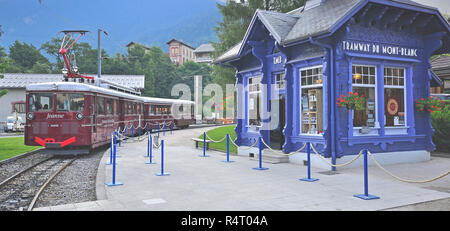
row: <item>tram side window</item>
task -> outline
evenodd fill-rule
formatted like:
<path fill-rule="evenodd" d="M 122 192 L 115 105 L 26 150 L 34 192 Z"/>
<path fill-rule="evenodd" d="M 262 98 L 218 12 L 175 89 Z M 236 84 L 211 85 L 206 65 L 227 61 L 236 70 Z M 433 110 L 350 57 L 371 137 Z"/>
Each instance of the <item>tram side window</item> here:
<path fill-rule="evenodd" d="M 104 98 L 98 97 L 97 102 L 97 111 L 98 115 L 104 115 L 105 111 L 104 104 Z"/>
<path fill-rule="evenodd" d="M 49 111 L 53 110 L 53 93 L 33 93 L 29 95 L 29 111 L 35 112 L 42 111 Z"/>
<path fill-rule="evenodd" d="M 63 111 L 80 112 L 84 111 L 84 96 L 83 94 L 61 93 L 57 93 L 56 97 L 57 103 L 57 111 Z"/>
<path fill-rule="evenodd" d="M 106 102 L 106 112 L 108 115 L 112 115 L 113 113 L 113 108 L 112 99 L 107 99 Z"/>
<path fill-rule="evenodd" d="M 113 114 L 116 115 L 118 114 L 117 107 L 117 102 L 118 104 L 117 100 L 114 100 L 113 103 Z"/>

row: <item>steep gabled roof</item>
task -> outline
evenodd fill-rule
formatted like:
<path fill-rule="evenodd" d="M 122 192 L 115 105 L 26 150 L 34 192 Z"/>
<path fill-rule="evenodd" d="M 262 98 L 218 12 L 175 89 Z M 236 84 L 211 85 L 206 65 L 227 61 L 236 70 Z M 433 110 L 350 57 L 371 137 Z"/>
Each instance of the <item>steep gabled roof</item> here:
<path fill-rule="evenodd" d="M 287 36 L 292 29 L 293 26 L 298 22 L 299 18 L 298 16 L 293 15 L 267 11 L 258 10 L 257 15 L 261 20 L 274 37 L 279 43 L 283 41 Z"/>
<path fill-rule="evenodd" d="M 353 12 L 358 8 L 362 7 L 365 3 L 365 1 L 359 0 L 341 0 L 337 1 L 329 0 L 318 6 L 304 11 L 299 14 L 299 18 L 286 37 L 280 44 L 283 45 L 298 41 L 319 35 L 327 33 L 331 33 L 336 25 L 347 16 Z"/>
<path fill-rule="evenodd" d="M 322 2 L 316 6 L 306 9 L 303 7 L 285 14 L 281 13 L 259 10 L 256 11 L 244 37 L 243 41 L 237 44 L 214 61 L 214 63 L 226 62 L 237 58 L 241 56 L 247 43 L 258 20 L 265 26 L 275 40 L 282 46 L 287 46 L 292 45 L 298 42 L 304 41 L 311 37 L 315 37 L 323 35 L 328 35 L 333 33 L 337 30 L 351 17 L 356 14 L 369 3 L 385 4 L 412 10 L 422 11 L 426 13 L 435 14 L 449 32 L 450 28 L 448 23 L 440 14 L 437 8 L 431 7 L 416 3 L 410 0 L 328 0 Z"/>

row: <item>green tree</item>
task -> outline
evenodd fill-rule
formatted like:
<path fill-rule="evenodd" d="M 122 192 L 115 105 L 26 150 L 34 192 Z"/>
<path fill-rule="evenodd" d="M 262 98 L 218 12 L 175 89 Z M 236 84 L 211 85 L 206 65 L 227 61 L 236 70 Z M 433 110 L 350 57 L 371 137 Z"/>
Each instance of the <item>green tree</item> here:
<path fill-rule="evenodd" d="M 305 0 L 248 0 L 248 4 L 241 4 L 230 1 L 227 5 L 223 5 L 217 2 L 217 6 L 222 15 L 222 20 L 215 29 L 219 39 L 219 43 L 213 43 L 215 50 L 214 56 L 217 57 L 222 54 L 242 40 L 244 36 L 256 10 L 259 9 L 274 11 L 285 13 L 298 8 L 304 5 Z M 235 72 L 229 68 L 224 68 L 216 65 L 213 69 L 215 82 L 220 83 L 221 85 L 234 83 L 234 76 Z"/>
<path fill-rule="evenodd" d="M 0 47 L 0 78 L 4 78 L 3 74 L 8 66 L 8 59 L 5 57 L 7 56 L 5 52 L 3 47 Z M 8 93 L 8 90 L 4 89 L 2 90 L 0 90 L 0 98 Z M 3 31 L 1 29 L 1 24 L 0 26 L 0 38 L 3 33 Z"/>
<path fill-rule="evenodd" d="M 145 80 L 145 88 L 142 95 L 148 96 L 170 98 L 171 96 L 171 89 L 174 83 L 179 77 L 177 74 L 176 67 L 171 61 L 169 57 L 158 47 L 152 46 L 148 52 L 144 56 L 142 64 L 144 68 Z M 137 60 L 136 60 L 136 65 L 141 63 Z"/>
<path fill-rule="evenodd" d="M 22 43 L 16 40 L 9 48 L 10 51 L 9 56 L 12 65 L 16 66 L 21 72 L 29 72 L 37 62 L 38 63 L 51 65 L 50 64 L 49 60 L 41 54 L 39 50 L 31 44 L 30 45 L 26 43 Z M 16 70 L 15 68 L 12 70 Z"/>

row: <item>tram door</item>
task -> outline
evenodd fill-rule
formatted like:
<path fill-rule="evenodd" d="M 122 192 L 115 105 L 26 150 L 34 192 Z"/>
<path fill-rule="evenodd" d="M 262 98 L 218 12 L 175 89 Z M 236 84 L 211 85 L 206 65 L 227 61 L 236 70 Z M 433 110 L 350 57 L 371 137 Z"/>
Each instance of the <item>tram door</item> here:
<path fill-rule="evenodd" d="M 270 111 L 271 119 L 270 142 L 270 147 L 273 149 L 277 150 L 281 150 L 285 140 L 284 136 L 283 131 L 285 124 L 285 95 L 280 93 L 277 99 L 272 99 L 271 101 L 275 100 L 278 101 L 278 105 L 279 105 L 278 109 L 274 108 Z M 272 122 L 274 123 L 276 124 L 272 124 Z"/>
<path fill-rule="evenodd" d="M 97 115 L 96 117 L 97 111 L 97 106 L 96 108 L 97 102 L 97 95 L 93 95 L 92 97 L 91 110 L 91 129 L 92 135 L 94 142 L 97 140 Z"/>

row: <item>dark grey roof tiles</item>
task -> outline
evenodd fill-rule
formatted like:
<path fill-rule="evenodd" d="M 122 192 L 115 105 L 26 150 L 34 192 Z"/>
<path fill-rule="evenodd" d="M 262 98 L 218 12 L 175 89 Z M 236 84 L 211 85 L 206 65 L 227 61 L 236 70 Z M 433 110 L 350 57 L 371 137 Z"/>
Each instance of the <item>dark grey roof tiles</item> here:
<path fill-rule="evenodd" d="M 276 39 L 281 41 L 284 40 L 298 20 L 299 18 L 300 17 L 296 16 L 293 15 L 267 11 L 258 11 L 258 14 L 263 22 L 269 29 L 274 35 Z"/>
<path fill-rule="evenodd" d="M 285 39 L 281 44 L 287 44 L 293 42 L 324 33 L 330 32 L 331 28 L 341 19 L 353 10 L 359 3 L 364 2 L 361 0 L 328 0 L 319 6 L 306 10 L 299 14 L 299 19 L 293 27 Z"/>
<path fill-rule="evenodd" d="M 298 41 L 306 40 L 310 37 L 315 37 L 323 34 L 327 34 L 332 32 L 351 14 L 357 13 L 356 9 L 361 8 L 368 2 L 365 0 L 328 0 L 318 5 L 304 10 L 303 7 L 292 11 L 285 14 L 281 13 L 259 10 L 256 12 L 254 17 L 258 17 L 272 34 L 277 41 L 283 46 L 289 45 Z M 241 42 L 226 52 L 214 61 L 216 63 L 227 61 L 238 57 L 241 46 L 246 45 Z M 395 3 L 429 9 L 438 10 L 435 8 L 423 5 L 410 0 L 389 0 Z M 251 27 L 247 31 L 248 34 Z"/>

